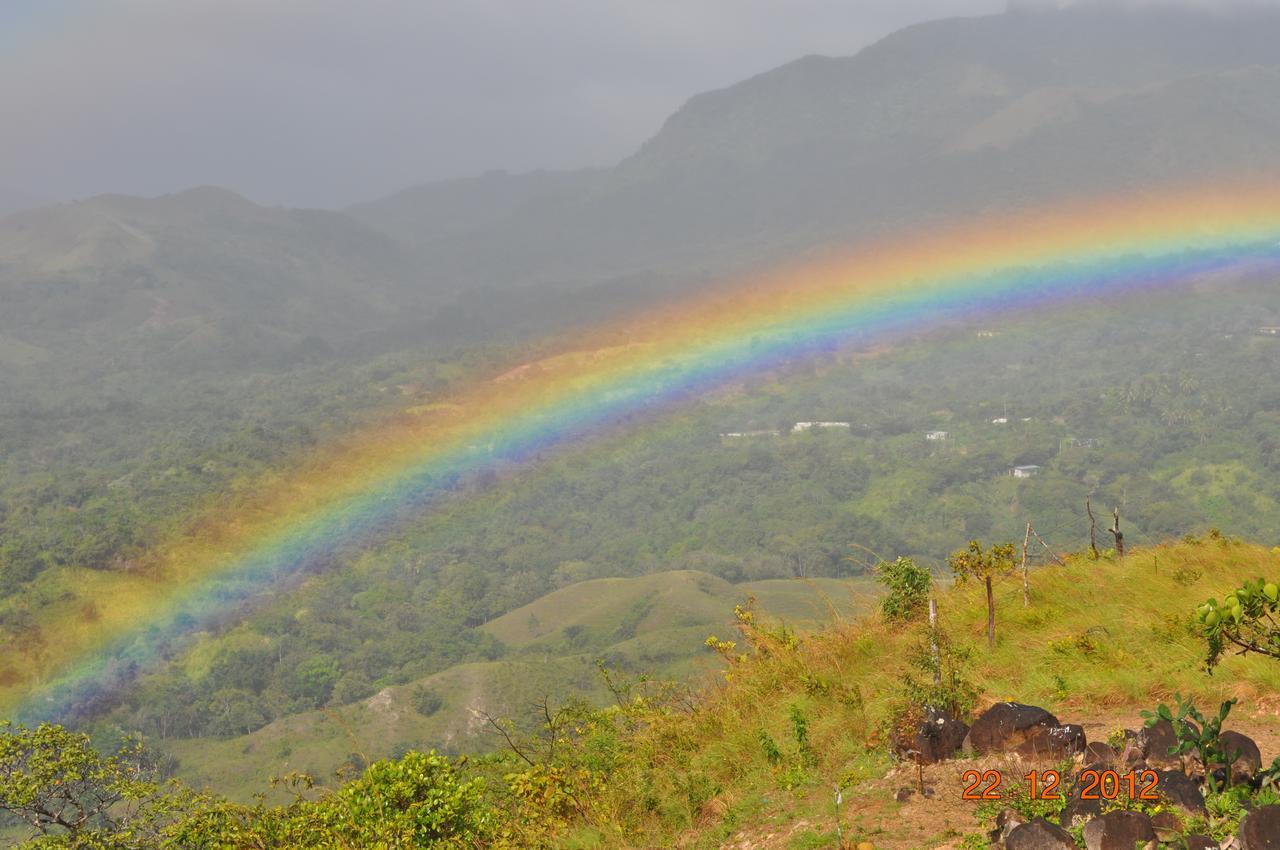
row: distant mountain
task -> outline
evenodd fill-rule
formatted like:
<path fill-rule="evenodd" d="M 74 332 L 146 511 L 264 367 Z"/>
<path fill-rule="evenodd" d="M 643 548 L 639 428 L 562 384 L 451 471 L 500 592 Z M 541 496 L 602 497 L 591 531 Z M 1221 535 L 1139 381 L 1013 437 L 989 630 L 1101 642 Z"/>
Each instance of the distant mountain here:
<path fill-rule="evenodd" d="M 188 364 L 284 363 L 334 350 L 383 351 L 438 338 L 473 344 L 541 332 L 673 296 L 718 277 L 902 230 L 1089 193 L 1240 175 L 1280 175 L 1280 13 L 1089 7 L 938 21 L 907 28 L 849 58 L 806 57 L 735 85 L 691 98 L 637 153 L 610 169 L 509 175 L 501 172 L 414 188 L 338 213 L 260 207 L 226 191 L 205 188 L 153 199 L 106 196 L 0 218 L 0 300 L 0 361 L 30 363 L 50 349 L 129 352 L 136 358 Z"/>
<path fill-rule="evenodd" d="M 152 199 L 106 196 L 19 213 L 0 220 L 0 298 L 7 308 L 0 312 L 0 335 L 38 346 L 166 358 L 170 364 L 186 365 L 282 356 L 347 344 L 361 332 L 396 322 L 407 308 L 430 303 L 430 288 L 422 285 L 415 268 L 395 241 L 339 213 L 264 208 L 226 190 L 201 188 Z"/>
<path fill-rule="evenodd" d="M 352 214 L 409 245 L 435 279 L 463 285 L 474 280 L 502 287 L 553 281 L 580 281 L 647 270 L 722 273 L 899 228 L 924 226 L 950 216 L 1022 206 L 1075 194 L 1239 174 L 1280 173 L 1280 79 L 1277 75 L 1280 14 L 1259 11 L 1224 14 L 1180 9 L 1121 10 L 1089 7 L 938 21 L 904 29 L 850 58 L 806 57 L 723 90 L 694 96 L 633 156 L 612 169 L 574 174 L 487 178 L 472 183 L 425 187 L 351 209 Z"/>

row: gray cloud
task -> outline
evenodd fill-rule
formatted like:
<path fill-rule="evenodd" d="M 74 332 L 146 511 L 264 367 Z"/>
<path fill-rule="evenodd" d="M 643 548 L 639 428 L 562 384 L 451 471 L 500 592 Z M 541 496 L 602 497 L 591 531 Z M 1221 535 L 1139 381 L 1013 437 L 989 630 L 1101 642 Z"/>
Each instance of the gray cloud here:
<path fill-rule="evenodd" d="M 19 0 L 0 12 L 0 32 L 6 29 L 5 15 L 22 15 L 23 37 L 0 43 L 0 114 L 10 118 L 0 138 L 0 183 L 37 196 L 68 198 L 106 191 L 155 194 L 203 183 L 228 186 L 265 202 L 333 206 L 395 190 L 413 183 L 500 168 L 519 170 L 611 164 L 631 151 L 691 94 L 738 80 L 808 53 L 847 55 L 904 24 L 937 17 L 1001 11 L 1006 0 L 423 0 L 130 0 L 57 6 L 58 14 L 40 12 L 41 4 Z"/>
<path fill-rule="evenodd" d="M 688 95 L 732 82 L 807 53 L 848 54 L 905 23 L 951 14 L 996 11 L 1004 0 L 702 0 L 463 0 L 444 2 L 313 0 L 117 0 L 40 23 L 27 20 L 24 39 L 0 53 L 0 114 L 19 117 L 0 134 L 0 183 L 40 196 L 75 197 L 105 191 L 159 193 L 199 183 L 226 185 L 266 202 L 333 205 L 392 191 L 411 183 L 498 168 L 517 170 L 610 164 L 636 148 Z"/>

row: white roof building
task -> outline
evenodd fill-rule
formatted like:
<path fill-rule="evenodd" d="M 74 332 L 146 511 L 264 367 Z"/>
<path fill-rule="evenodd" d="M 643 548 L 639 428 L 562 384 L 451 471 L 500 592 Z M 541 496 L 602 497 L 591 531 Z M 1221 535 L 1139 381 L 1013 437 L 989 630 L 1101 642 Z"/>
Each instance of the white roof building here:
<path fill-rule="evenodd" d="M 851 423 L 845 422 L 828 421 L 826 422 L 797 422 L 791 429 L 793 433 L 806 431 L 814 429 L 828 429 L 832 428 L 841 429 L 851 429 Z"/>

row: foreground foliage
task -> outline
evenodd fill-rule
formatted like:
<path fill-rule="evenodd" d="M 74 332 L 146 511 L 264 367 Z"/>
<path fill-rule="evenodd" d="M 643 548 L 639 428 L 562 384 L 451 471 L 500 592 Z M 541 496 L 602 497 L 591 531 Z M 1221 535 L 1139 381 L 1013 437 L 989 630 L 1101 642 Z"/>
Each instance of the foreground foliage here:
<path fill-rule="evenodd" d="M 985 587 L 961 585 L 939 593 L 940 632 L 933 636 L 925 623 L 890 623 L 877 615 L 812 634 L 797 634 L 744 605 L 737 610 L 735 640 L 714 639 L 725 665 L 717 681 L 697 693 L 676 685 L 603 673 L 615 700 L 606 707 L 545 701 L 521 724 L 493 718 L 506 735 L 501 752 L 466 760 L 416 752 L 365 767 L 328 789 L 321 778 L 291 777 L 283 785 L 294 792 L 288 802 L 242 804 L 163 783 L 157 773 L 130 774 L 132 764 L 152 764 L 127 752 L 113 768 L 93 774 L 93 789 L 123 779 L 137 782 L 130 817 L 81 829 L 78 840 L 54 822 L 47 827 L 55 846 L 93 846 L 94 829 L 115 829 L 121 846 L 390 847 L 412 841 L 422 846 L 716 846 L 762 820 L 805 818 L 833 834 L 832 788 L 849 798 L 892 765 L 888 738 L 901 706 L 931 701 L 946 704 L 962 717 L 976 704 L 1015 697 L 1051 706 L 1149 704 L 1176 688 L 1202 704 L 1238 694 L 1244 701 L 1280 689 L 1280 664 L 1255 657 L 1224 657 L 1220 674 L 1208 678 L 1197 667 L 1203 629 L 1188 616 L 1189 600 L 1269 568 L 1276 554 L 1222 538 L 1132 552 L 1124 559 L 1069 558 L 1067 565 L 1033 572 L 1031 607 L 1018 605 L 1022 587 L 994 587 L 1006 615 L 995 649 L 985 650 Z M 10 730 L 8 752 L 65 750 L 83 759 L 87 741 L 63 730 Z M 26 780 L 43 794 L 56 793 L 59 773 L 47 770 Z M 860 830 L 850 811 L 841 816 L 846 837 Z M 1231 800 L 1224 796 L 1214 817 L 1227 825 Z M 49 755 L 13 762 L 19 765 L 44 764 Z"/>

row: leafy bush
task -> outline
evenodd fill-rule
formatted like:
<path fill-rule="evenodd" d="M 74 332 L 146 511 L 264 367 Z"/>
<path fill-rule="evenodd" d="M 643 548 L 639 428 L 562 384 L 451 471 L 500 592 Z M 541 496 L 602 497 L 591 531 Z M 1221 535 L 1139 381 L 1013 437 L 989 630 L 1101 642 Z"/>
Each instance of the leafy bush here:
<path fill-rule="evenodd" d="M 1175 694 L 1178 710 L 1176 716 L 1166 704 L 1160 702 L 1155 711 L 1142 711 L 1146 727 L 1151 728 L 1163 720 L 1171 723 L 1178 742 L 1167 754 L 1181 756 L 1194 752 L 1205 767 L 1207 785 L 1212 794 L 1218 791 L 1214 767 L 1221 766 L 1226 768 L 1225 781 L 1229 787 L 1231 780 L 1231 766 L 1240 754 L 1226 751 L 1221 741 L 1221 726 L 1237 701 L 1234 697 L 1222 703 L 1216 716 L 1206 717 L 1195 706 L 1192 700 L 1183 698 L 1180 694 Z"/>
<path fill-rule="evenodd" d="M 1280 585 L 1258 578 L 1227 594 L 1221 604 L 1213 597 L 1197 608 L 1196 613 L 1208 645 L 1206 665 L 1210 672 L 1219 663 L 1224 652 L 1230 647 L 1235 647 L 1242 655 L 1252 652 L 1280 659 Z"/>
<path fill-rule="evenodd" d="M 928 570 L 917 565 L 913 559 L 899 556 L 892 562 L 883 562 L 876 567 L 878 581 L 886 587 L 886 594 L 881 603 L 881 610 L 886 619 L 893 621 L 909 620 L 919 615 L 926 607 L 932 584 L 932 575 Z"/>
<path fill-rule="evenodd" d="M 442 696 L 430 686 L 420 685 L 414 688 L 411 693 L 411 702 L 415 711 L 425 717 L 430 717 L 440 710 L 444 701 Z"/>
<path fill-rule="evenodd" d="M 896 692 L 890 700 L 889 734 L 897 740 L 913 740 L 928 708 L 944 710 L 960 720 L 970 716 L 977 701 L 979 689 L 968 677 L 965 670 L 971 658 L 968 648 L 956 646 L 945 632 L 936 627 L 925 628 L 925 636 L 908 655 L 908 669 L 904 671 Z"/>

